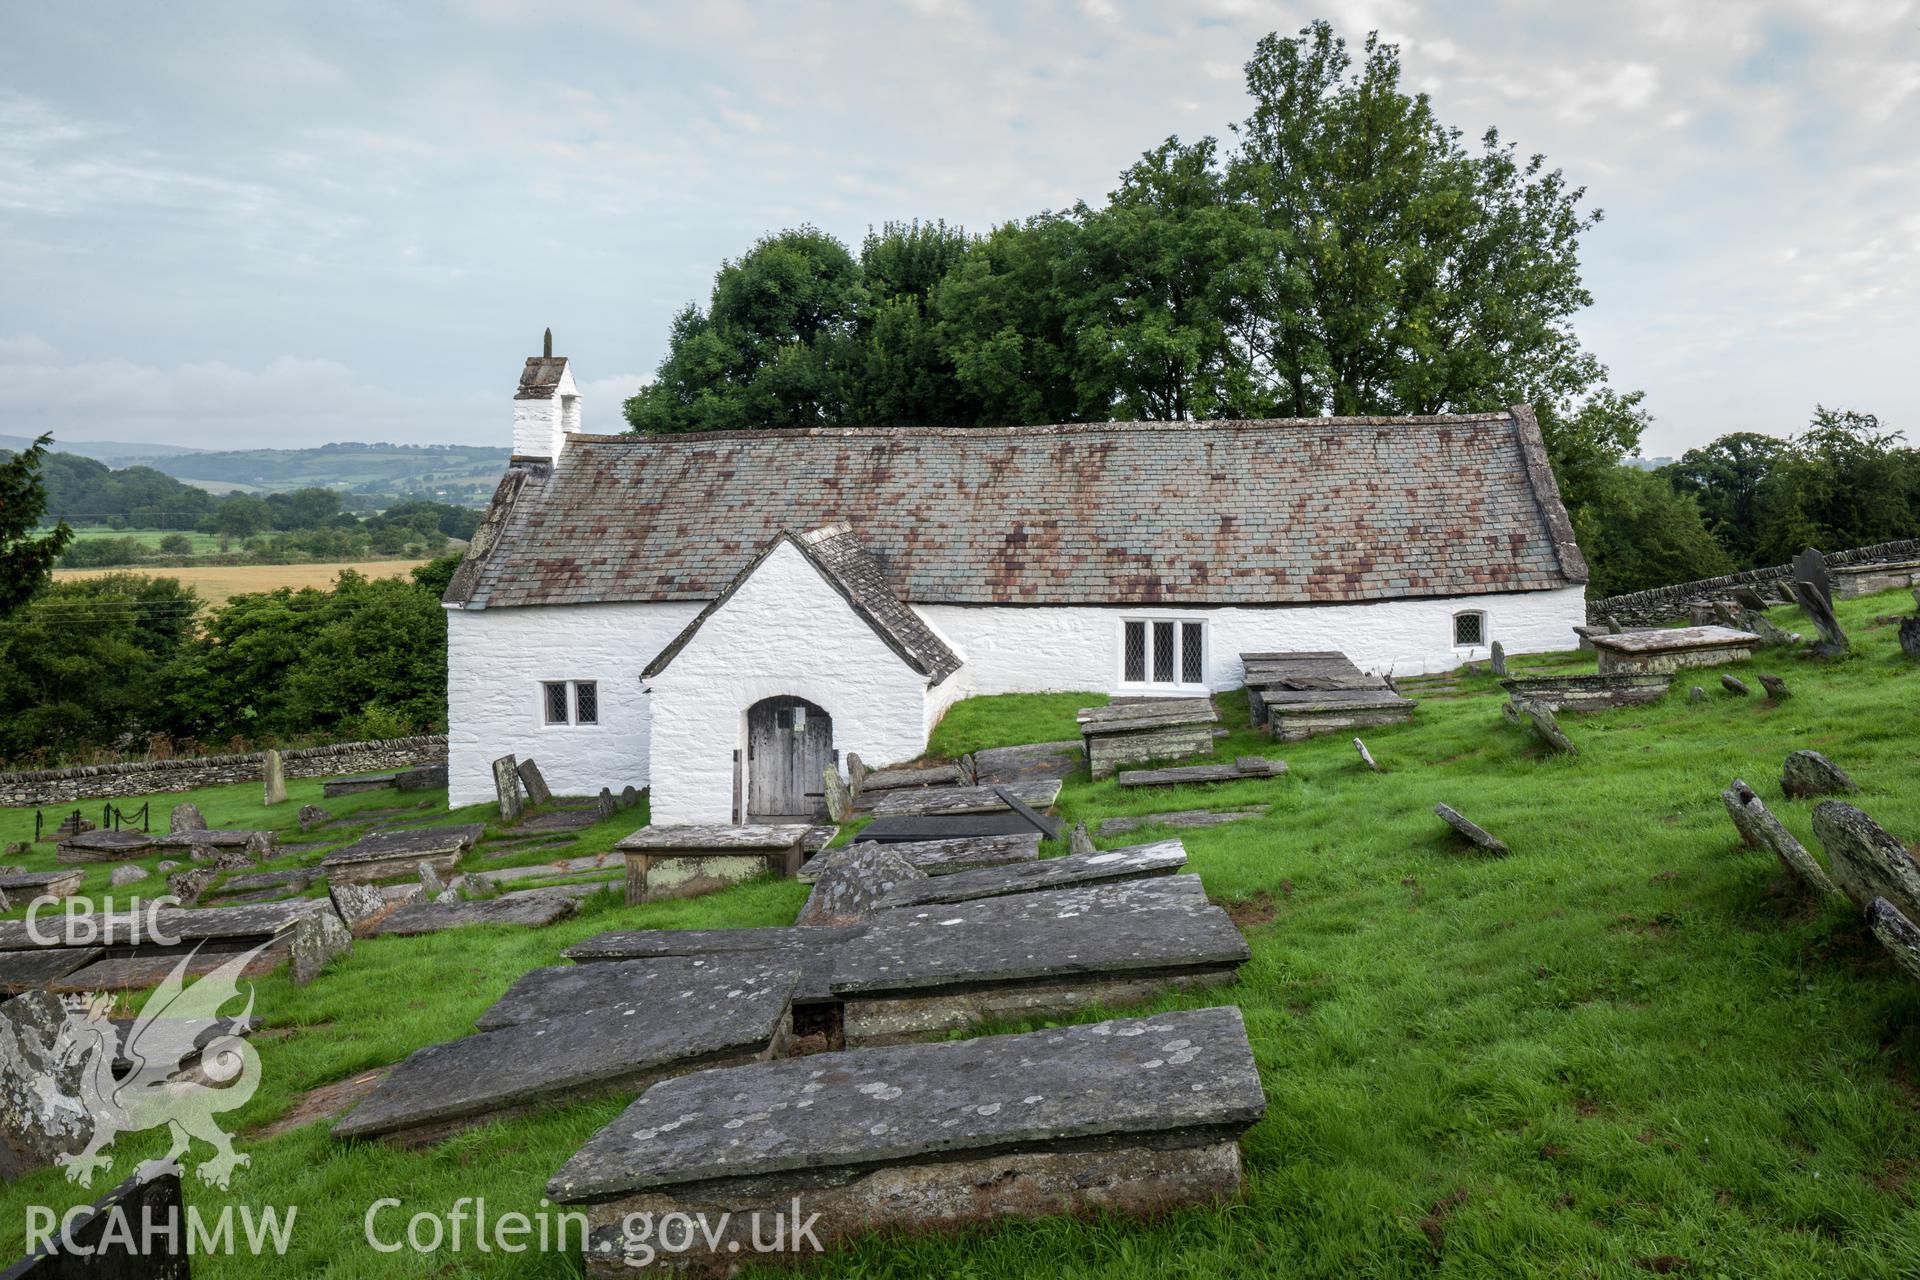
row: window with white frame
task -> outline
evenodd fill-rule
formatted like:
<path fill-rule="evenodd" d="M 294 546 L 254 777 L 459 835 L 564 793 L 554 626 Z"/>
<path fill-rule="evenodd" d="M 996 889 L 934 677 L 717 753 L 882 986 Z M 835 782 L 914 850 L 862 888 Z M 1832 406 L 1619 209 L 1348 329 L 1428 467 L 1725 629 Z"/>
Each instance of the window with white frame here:
<path fill-rule="evenodd" d="M 1484 647 L 1487 643 L 1486 613 L 1478 611 L 1466 611 L 1453 614 L 1454 647 Z"/>
<path fill-rule="evenodd" d="M 1205 687 L 1205 622 L 1196 620 L 1147 618 L 1122 620 L 1120 685 L 1124 688 L 1197 690 Z"/>
<path fill-rule="evenodd" d="M 596 725 L 598 721 L 597 681 L 549 681 L 542 683 L 542 707 L 544 723 L 550 726 L 573 725 Z"/>

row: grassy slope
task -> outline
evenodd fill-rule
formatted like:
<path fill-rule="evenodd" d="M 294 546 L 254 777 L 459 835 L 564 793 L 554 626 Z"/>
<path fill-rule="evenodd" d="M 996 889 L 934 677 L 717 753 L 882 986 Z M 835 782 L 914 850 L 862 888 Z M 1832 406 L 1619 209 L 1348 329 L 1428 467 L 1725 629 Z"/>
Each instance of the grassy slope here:
<path fill-rule="evenodd" d="M 1920 789 L 1912 785 L 1920 717 L 1920 671 L 1869 617 L 1901 606 L 1887 596 L 1842 605 L 1859 656 L 1834 666 L 1766 656 L 1755 668 L 1785 674 L 1796 696 L 1782 706 L 1720 693 L 1715 672 L 1684 675 L 1661 705 L 1564 720 L 1585 753 L 1575 761 L 1544 757 L 1528 733 L 1501 724 L 1492 680 L 1466 679 L 1467 697 L 1425 700 L 1412 725 L 1366 735 L 1387 776 L 1364 773 L 1344 737 L 1278 747 L 1246 732 L 1238 695 L 1221 699 L 1234 732 L 1219 754 L 1274 753 L 1292 765 L 1286 778 L 1140 796 L 1077 780 L 1061 798 L 1068 818 L 1266 801 L 1265 819 L 1183 835 L 1211 894 L 1273 918 L 1246 926 L 1254 955 L 1235 985 L 1163 1002 L 1163 1008 L 1233 1001 L 1244 1008 L 1269 1094 L 1269 1115 L 1245 1139 L 1250 1191 L 1241 1204 L 1148 1222 L 1019 1222 L 951 1238 L 871 1243 L 831 1270 L 836 1276 L 1643 1275 L 1642 1260 L 1683 1258 L 1691 1275 L 1896 1275 L 1920 1272 L 1920 1226 L 1906 1181 L 1920 1163 L 1920 992 L 1893 972 L 1849 909 L 1778 896 L 1772 860 L 1740 850 L 1716 793 L 1742 775 L 1810 846 L 1809 805 L 1779 796 L 1779 760 L 1797 745 L 1826 750 L 1863 784 L 1859 803 L 1894 832 L 1920 834 Z M 798 884 L 759 883 L 693 902 L 628 909 L 604 895 L 578 920 L 536 933 L 481 931 L 359 944 L 350 960 L 304 991 L 275 976 L 260 985 L 264 1082 L 240 1122 L 255 1127 L 282 1113 L 298 1093 L 459 1033 L 515 976 L 604 927 L 785 924 L 805 896 Z M 420 1154 L 333 1143 L 320 1125 L 241 1145 L 255 1160 L 234 1185 L 242 1203 L 300 1205 L 294 1255 L 278 1262 L 202 1260 L 201 1276 L 412 1275 L 560 1276 L 578 1274 L 575 1258 L 376 1256 L 361 1243 L 361 1213 L 379 1195 L 402 1196 L 408 1213 L 482 1194 L 497 1211 L 537 1208 L 545 1177 L 621 1106 L 607 1099 L 492 1126 Z M 1008 741 L 1072 736 L 1074 698 L 984 700 L 954 708 L 935 745 L 979 746 L 1004 724 Z M 0 1257 L 18 1244 L 23 1205 L 83 1200 L 52 1172 L 0 1193 Z M 1489 862 L 1460 853 L 1430 811 L 1449 801 L 1512 843 L 1513 858 Z M 215 821 L 258 821 L 255 787 L 200 797 Z M 589 834 L 599 848 L 636 823 L 632 813 Z M 161 1148 L 150 1135 L 121 1141 L 128 1154 Z M 19 813 L 0 814 L 0 835 L 19 839 Z M 1711 700 L 1691 707 L 1684 688 L 1697 679 Z M 189 1197 L 208 1208 L 225 1198 L 196 1186 Z"/>

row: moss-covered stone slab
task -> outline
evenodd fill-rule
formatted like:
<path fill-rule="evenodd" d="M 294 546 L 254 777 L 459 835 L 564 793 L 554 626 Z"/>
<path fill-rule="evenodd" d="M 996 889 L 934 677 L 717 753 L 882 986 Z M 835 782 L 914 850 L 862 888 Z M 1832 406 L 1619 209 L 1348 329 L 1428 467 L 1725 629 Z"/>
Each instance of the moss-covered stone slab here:
<path fill-rule="evenodd" d="M 1894 904 L 1883 898 L 1875 898 L 1866 909 L 1865 915 L 1871 930 L 1912 980 L 1920 981 L 1920 928 Z"/>
<path fill-rule="evenodd" d="M 950 1229 L 1001 1217 L 1086 1212 L 1147 1213 L 1234 1198 L 1242 1180 L 1237 1138 L 1264 1114 L 1264 1094 L 1238 1009 L 1214 1008 L 962 1042 L 852 1051 L 688 1076 L 653 1087 L 563 1166 L 546 1189 L 554 1201 L 590 1206 L 588 1265 L 594 1275 L 628 1275 L 643 1260 L 684 1275 L 723 1271 L 746 1251 L 753 1211 L 818 1214 L 815 1236 L 827 1250 L 870 1232 Z M 698 1213 L 723 1205 L 733 1209 L 732 1226 L 692 1254 L 629 1256 L 621 1222 L 630 1214 Z"/>
<path fill-rule="evenodd" d="M 970 871 L 898 885 L 880 899 L 878 906 L 889 909 L 909 908 L 1088 885 L 1170 875 L 1186 866 L 1187 856 L 1181 840 L 1172 840 Z"/>
<path fill-rule="evenodd" d="M 72 947 L 0 952 L 0 997 L 15 996 L 31 990 L 43 989 L 53 982 L 101 958 L 106 953 L 100 948 Z"/>
<path fill-rule="evenodd" d="M 578 910 L 578 898 L 556 890 L 531 889 L 512 892 L 484 900 L 414 901 L 391 912 L 374 924 L 361 926 L 373 936 L 420 936 L 457 928 L 487 926 L 544 927 L 573 916 Z"/>
<path fill-rule="evenodd" d="M 748 987 L 708 980 L 647 989 L 645 995 L 579 1009 L 555 1005 L 552 1017 L 517 1023 L 416 1051 L 386 1076 L 370 1095 L 333 1128 L 336 1138 L 376 1137 L 402 1145 L 419 1145 L 471 1126 L 543 1106 L 616 1091 L 633 1092 L 666 1077 L 715 1066 L 748 1062 L 769 1055 L 783 1034 L 797 967 L 768 965 L 764 981 Z"/>
<path fill-rule="evenodd" d="M 428 862 L 442 877 L 454 871 L 485 831 L 484 823 L 433 827 L 416 827 L 369 833 L 351 845 L 323 859 L 318 866 L 331 883 L 368 883 L 417 878 L 419 862 Z"/>
<path fill-rule="evenodd" d="M 532 970 L 516 981 L 498 1001 L 475 1020 L 476 1028 L 486 1031 L 616 1006 L 665 1006 L 688 999 L 687 991 L 701 990 L 721 996 L 733 991 L 755 991 L 782 985 L 790 992 L 798 981 L 800 966 L 784 948 L 690 956 L 671 956 L 546 967 Z"/>
<path fill-rule="evenodd" d="M 845 925 L 860 921 L 877 909 L 896 889 L 929 879 L 926 874 L 900 858 L 890 846 L 868 843 L 858 845 L 821 872 L 794 923 L 801 926 Z"/>
<path fill-rule="evenodd" d="M 1626 674 L 1668 674 L 1683 669 L 1715 666 L 1750 660 L 1761 639 L 1758 635 L 1721 626 L 1696 626 L 1628 631 L 1592 639 L 1598 655 L 1598 670 L 1601 675 Z"/>
<path fill-rule="evenodd" d="M 1812 815 L 1814 832 L 1827 853 L 1833 883 L 1864 910 L 1876 898 L 1886 898 L 1911 920 L 1920 920 L 1920 866 L 1899 840 L 1879 827 L 1867 814 L 1851 804 L 1829 800 L 1817 806 Z"/>
<path fill-rule="evenodd" d="M 696 824 L 645 827 L 615 845 L 626 861 L 626 898 L 629 906 L 667 898 L 699 896 L 765 875 L 788 878 L 798 873 L 805 857 L 804 845 L 812 827 L 807 824 Z"/>

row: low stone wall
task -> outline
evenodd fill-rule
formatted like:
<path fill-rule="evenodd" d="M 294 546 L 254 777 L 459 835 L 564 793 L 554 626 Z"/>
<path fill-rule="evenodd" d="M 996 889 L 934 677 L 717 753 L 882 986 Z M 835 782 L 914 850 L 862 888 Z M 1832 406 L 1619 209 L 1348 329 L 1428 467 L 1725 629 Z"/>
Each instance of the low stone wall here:
<path fill-rule="evenodd" d="M 1685 618 L 1691 604 L 1727 597 L 1735 587 L 1750 586 L 1760 589 L 1789 580 L 1791 565 L 1777 565 L 1587 602 L 1587 616 L 1590 623 L 1600 623 L 1610 618 L 1624 626 L 1656 625 Z M 1826 558 L 1829 568 L 1920 559 L 1920 539 L 1906 539 L 1828 554 Z"/>
<path fill-rule="evenodd" d="M 5 773 L 0 773 L 0 807 L 22 807 L 186 791 L 202 787 L 264 780 L 264 752 Z M 447 739 L 443 734 L 292 749 L 281 752 L 287 778 L 307 778 L 395 770 L 447 760 Z"/>

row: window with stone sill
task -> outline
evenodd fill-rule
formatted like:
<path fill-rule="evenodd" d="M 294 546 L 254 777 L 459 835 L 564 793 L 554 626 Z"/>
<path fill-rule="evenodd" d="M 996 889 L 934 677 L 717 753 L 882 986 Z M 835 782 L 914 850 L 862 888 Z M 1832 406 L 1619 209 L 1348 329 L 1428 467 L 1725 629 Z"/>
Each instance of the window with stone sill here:
<path fill-rule="evenodd" d="M 1204 620 L 1146 618 L 1122 620 L 1121 629 L 1119 686 L 1125 690 L 1162 690 L 1197 691 L 1205 688 L 1205 624 Z"/>
<path fill-rule="evenodd" d="M 542 683 L 542 706 L 545 723 L 550 726 L 583 725 L 596 725 L 598 721 L 597 681 L 549 681 Z"/>

